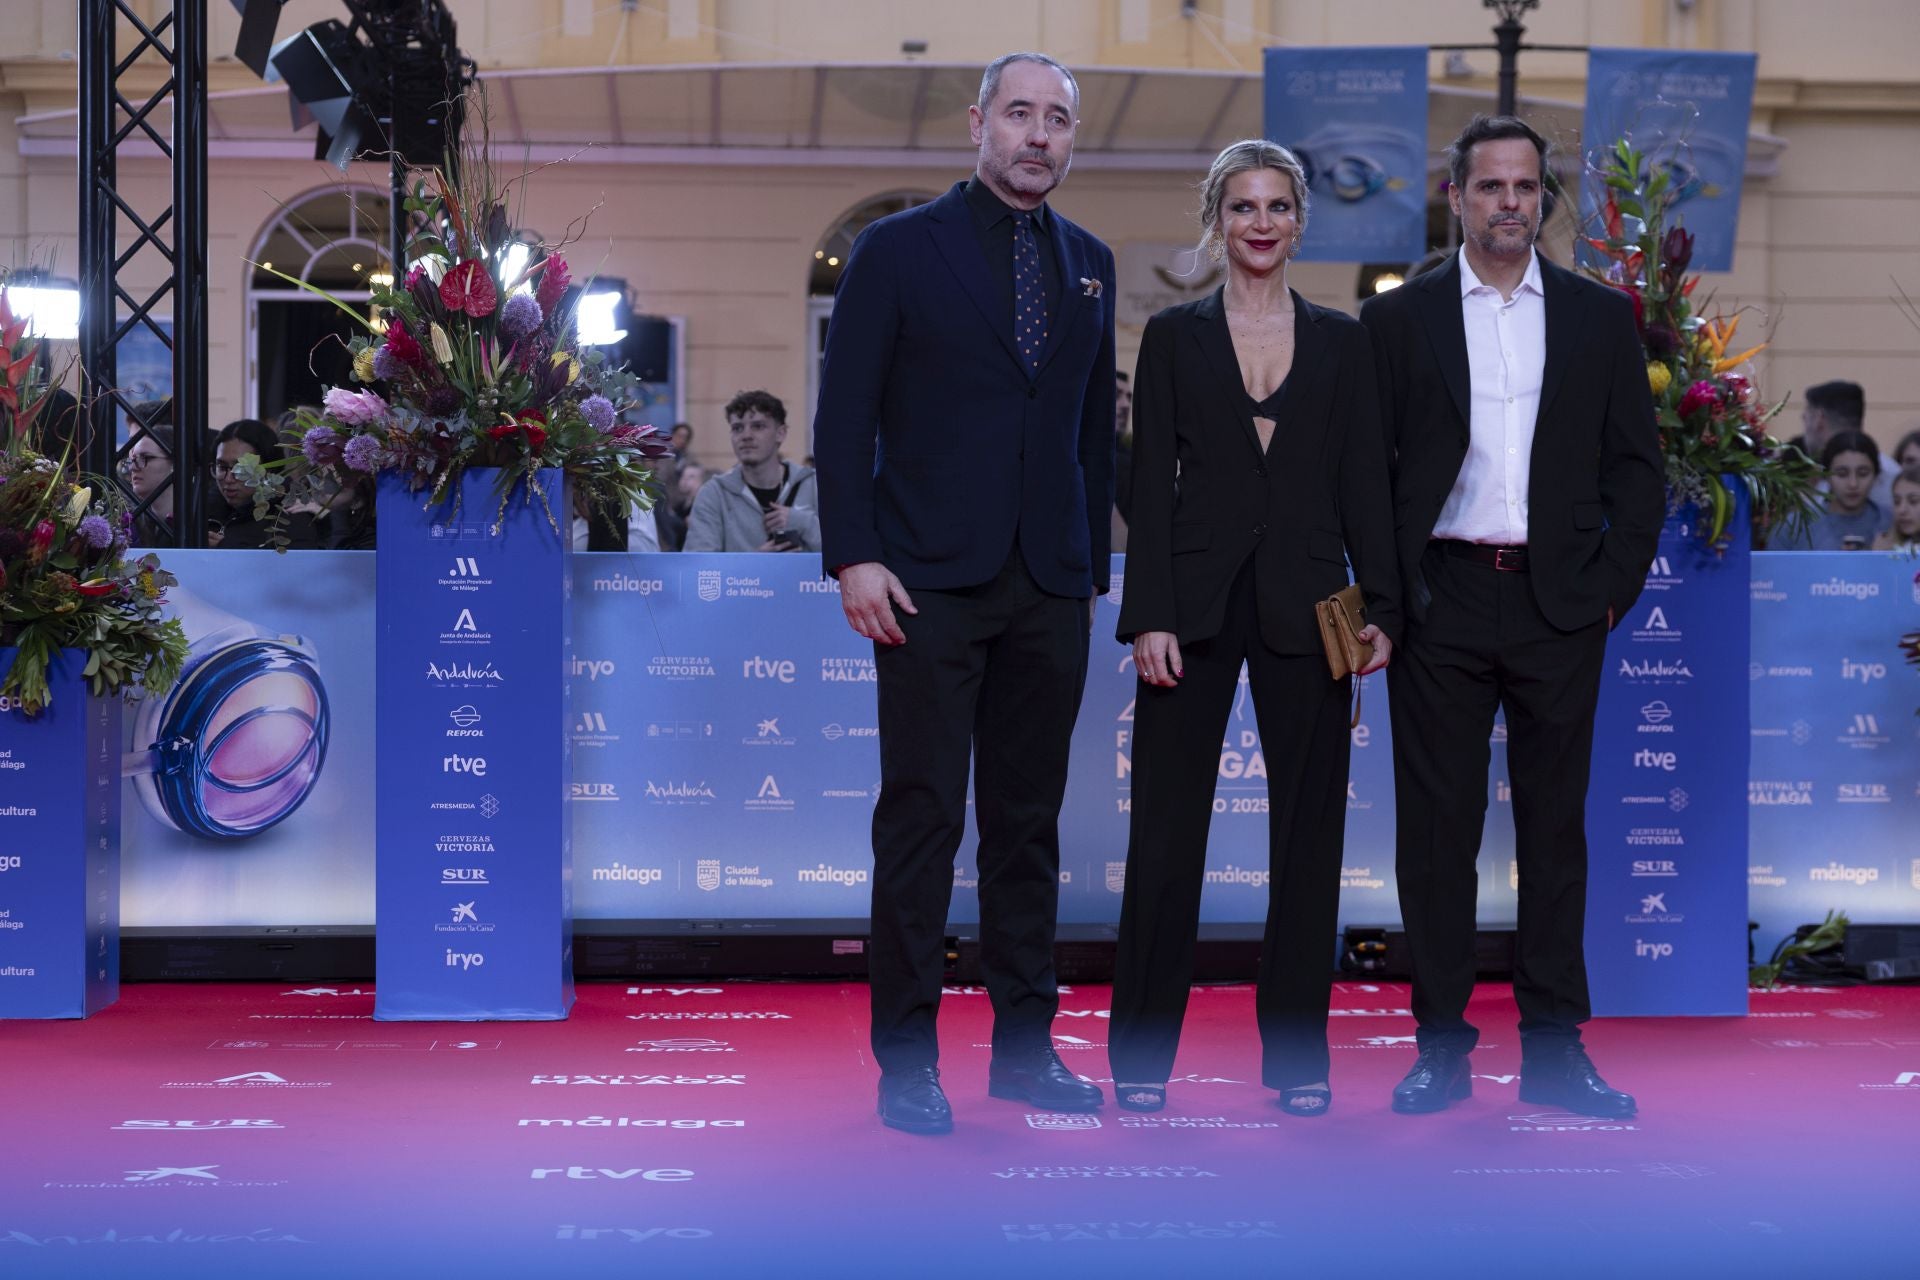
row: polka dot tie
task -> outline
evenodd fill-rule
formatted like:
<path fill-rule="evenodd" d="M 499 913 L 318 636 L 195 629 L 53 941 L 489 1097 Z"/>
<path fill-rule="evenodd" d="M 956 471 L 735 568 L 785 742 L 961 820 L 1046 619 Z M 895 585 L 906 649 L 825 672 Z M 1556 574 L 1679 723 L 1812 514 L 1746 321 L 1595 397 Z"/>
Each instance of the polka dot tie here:
<path fill-rule="evenodd" d="M 1048 317 L 1032 215 L 1024 211 L 1013 214 L 1014 231 L 1013 252 L 1014 299 L 1015 303 L 1014 332 L 1017 349 L 1030 377 L 1037 375 L 1047 336 Z"/>

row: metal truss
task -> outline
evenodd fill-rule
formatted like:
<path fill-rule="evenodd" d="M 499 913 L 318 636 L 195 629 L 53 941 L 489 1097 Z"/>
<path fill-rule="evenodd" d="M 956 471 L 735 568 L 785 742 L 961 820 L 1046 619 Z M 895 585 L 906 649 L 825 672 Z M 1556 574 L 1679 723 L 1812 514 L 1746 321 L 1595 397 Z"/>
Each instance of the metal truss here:
<path fill-rule="evenodd" d="M 176 0 L 171 12 L 149 26 L 126 0 L 80 0 L 79 9 L 79 241 L 82 461 L 86 469 L 125 487 L 116 469 L 128 449 L 118 438 L 117 410 L 128 413 L 129 435 L 137 431 L 135 405 L 118 387 L 116 349 L 121 339 L 142 325 L 167 344 L 172 353 L 173 528 L 161 538 L 170 545 L 197 546 L 203 543 L 211 450 L 208 444 L 207 299 L 207 0 Z M 154 143 L 172 166 L 171 203 L 158 211 L 141 211 L 117 185 L 117 149 L 136 134 Z M 120 274 L 147 248 L 157 252 L 171 268 L 167 279 L 136 297 Z M 153 55 L 168 68 L 167 78 L 148 94 L 132 86 L 149 81 Z M 123 24 L 138 37 L 125 55 L 115 49 Z M 157 321 L 171 310 L 171 333 Z M 164 117 L 171 115 L 171 137 L 163 136 Z M 122 249 L 122 228 L 132 234 Z"/>

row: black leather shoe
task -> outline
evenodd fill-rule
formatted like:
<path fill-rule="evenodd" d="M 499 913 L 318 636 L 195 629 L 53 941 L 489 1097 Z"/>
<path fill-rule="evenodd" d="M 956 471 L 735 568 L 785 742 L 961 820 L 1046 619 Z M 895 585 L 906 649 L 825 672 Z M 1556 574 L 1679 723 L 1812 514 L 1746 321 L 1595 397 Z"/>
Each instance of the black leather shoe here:
<path fill-rule="evenodd" d="M 886 1126 L 914 1134 L 945 1134 L 952 1130 L 952 1111 L 939 1081 L 938 1069 L 930 1066 L 883 1073 L 878 1086 L 878 1114 Z"/>
<path fill-rule="evenodd" d="M 1443 1111 L 1454 1101 L 1470 1097 L 1472 1092 L 1470 1058 L 1466 1053 L 1441 1045 L 1433 1045 L 1421 1049 L 1414 1065 L 1392 1092 L 1392 1111 L 1404 1114 L 1422 1114 Z"/>
<path fill-rule="evenodd" d="M 1633 1118 L 1637 1113 L 1637 1103 L 1633 1096 L 1612 1088 L 1601 1078 L 1584 1048 L 1577 1040 L 1549 1048 L 1524 1047 L 1519 1094 L 1522 1101 L 1556 1106 L 1574 1114 L 1613 1119 Z"/>
<path fill-rule="evenodd" d="M 1020 1056 L 996 1056 L 990 1063 L 988 1092 L 991 1097 L 1023 1101 L 1049 1111 L 1069 1112 L 1094 1110 L 1103 1105 L 1104 1095 L 1098 1087 L 1081 1080 L 1064 1065 L 1053 1048 L 1049 1046 Z"/>

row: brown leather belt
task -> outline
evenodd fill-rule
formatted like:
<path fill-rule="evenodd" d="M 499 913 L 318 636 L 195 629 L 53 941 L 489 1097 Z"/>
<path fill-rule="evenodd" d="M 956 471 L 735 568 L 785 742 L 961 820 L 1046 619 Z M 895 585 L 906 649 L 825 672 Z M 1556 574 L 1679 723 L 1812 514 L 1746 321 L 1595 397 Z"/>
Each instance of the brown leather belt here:
<path fill-rule="evenodd" d="M 1527 547 L 1499 546 L 1447 539 L 1435 539 L 1436 545 L 1449 555 L 1488 565 L 1500 571 L 1525 573 L 1530 569 Z"/>

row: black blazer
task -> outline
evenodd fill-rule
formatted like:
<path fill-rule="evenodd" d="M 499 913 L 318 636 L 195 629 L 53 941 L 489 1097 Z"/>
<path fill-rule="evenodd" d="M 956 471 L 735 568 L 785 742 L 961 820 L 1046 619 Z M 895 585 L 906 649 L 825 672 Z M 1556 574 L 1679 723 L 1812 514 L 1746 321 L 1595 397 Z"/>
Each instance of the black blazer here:
<path fill-rule="evenodd" d="M 1605 617 L 1610 607 L 1618 623 L 1642 590 L 1665 514 L 1664 468 L 1644 361 L 1628 297 L 1540 259 L 1546 321 L 1543 381 L 1529 470 L 1528 537 L 1531 585 L 1540 610 L 1553 626 L 1569 632 Z M 1394 481 L 1396 537 L 1409 615 L 1422 620 L 1429 596 L 1418 563 L 1468 451 L 1470 382 L 1457 255 L 1448 263 L 1362 305 L 1361 320 L 1371 332 Z"/>
<path fill-rule="evenodd" d="M 1114 461 L 1114 259 L 1103 243 L 1053 210 L 1049 219 L 1060 288 L 1038 374 L 1030 378 L 1014 349 L 1012 309 L 1001 307 L 960 183 L 937 200 L 868 225 L 856 240 L 839 283 L 828 335 L 814 435 L 824 566 L 880 560 L 910 588 L 958 589 L 991 581 L 1007 561 L 1017 534 L 1028 569 L 1050 594 L 1082 599 L 1107 588 Z"/>
<path fill-rule="evenodd" d="M 1162 310 L 1145 327 L 1134 383 L 1132 516 L 1118 636 L 1125 643 L 1144 631 L 1170 631 L 1184 643 L 1213 636 L 1221 626 L 1233 580 L 1251 554 L 1262 641 L 1279 654 L 1322 652 L 1313 605 L 1348 584 L 1347 561 L 1366 596 L 1368 619 L 1397 641 L 1400 629 L 1400 589 L 1393 548 L 1389 490 L 1367 333 L 1353 318 L 1295 297 L 1295 350 L 1277 423 L 1267 450 L 1262 453 L 1224 310 L 1222 289 L 1201 299 Z"/>

